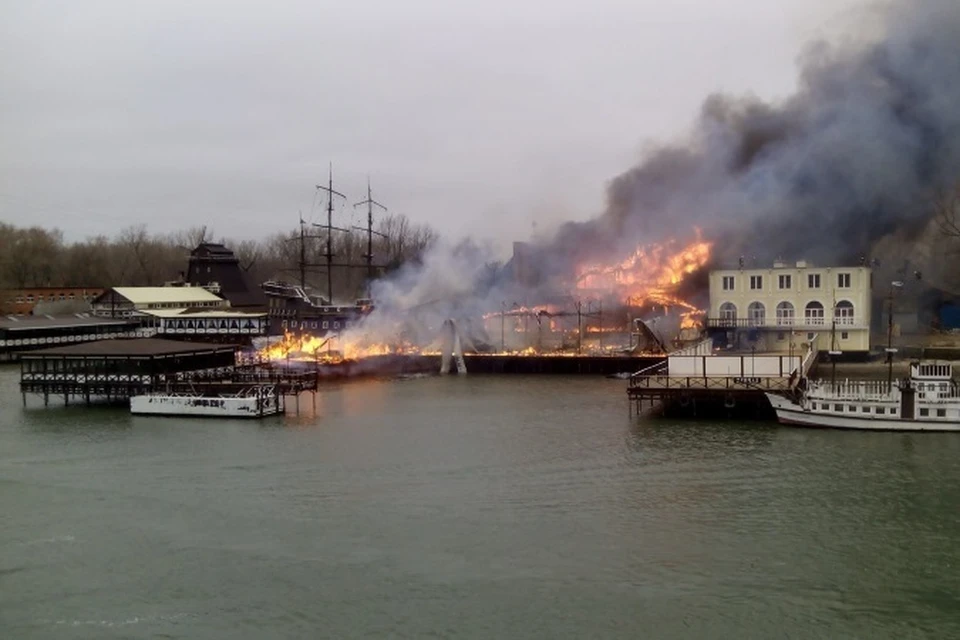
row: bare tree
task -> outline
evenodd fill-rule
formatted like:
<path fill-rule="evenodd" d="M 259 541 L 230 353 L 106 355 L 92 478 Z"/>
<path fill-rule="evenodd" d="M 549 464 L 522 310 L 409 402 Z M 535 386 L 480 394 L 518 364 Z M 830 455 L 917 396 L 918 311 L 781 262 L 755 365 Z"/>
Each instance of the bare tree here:
<path fill-rule="evenodd" d="M 960 179 L 950 187 L 938 191 L 933 202 L 935 218 L 942 234 L 951 237 L 960 237 Z"/>

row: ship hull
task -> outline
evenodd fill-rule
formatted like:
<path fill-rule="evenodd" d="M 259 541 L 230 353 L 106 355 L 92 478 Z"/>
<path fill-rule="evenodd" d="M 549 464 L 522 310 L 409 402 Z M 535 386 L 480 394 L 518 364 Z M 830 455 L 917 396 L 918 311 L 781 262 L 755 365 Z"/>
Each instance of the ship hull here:
<path fill-rule="evenodd" d="M 841 416 L 808 410 L 788 398 L 775 394 L 766 394 L 777 415 L 778 420 L 781 424 L 797 426 L 842 429 L 884 431 L 917 431 L 960 432 L 960 423 L 913 419 L 885 418 L 877 416 Z"/>

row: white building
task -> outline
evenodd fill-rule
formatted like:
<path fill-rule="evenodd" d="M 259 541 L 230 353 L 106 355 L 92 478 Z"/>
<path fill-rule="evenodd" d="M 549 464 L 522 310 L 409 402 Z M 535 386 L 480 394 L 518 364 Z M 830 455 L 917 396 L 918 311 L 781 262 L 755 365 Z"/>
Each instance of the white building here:
<path fill-rule="evenodd" d="M 778 262 L 768 269 L 719 270 L 710 273 L 710 306 L 707 323 L 711 330 L 728 330 L 728 343 L 768 351 L 787 351 L 817 334 L 820 349 L 850 352 L 864 352 L 870 349 L 871 298 L 872 278 L 871 269 L 865 266 L 849 267 L 816 267 L 801 260 L 794 265 Z"/>
<path fill-rule="evenodd" d="M 114 287 L 104 292 L 92 301 L 93 315 L 104 317 L 130 317 L 137 312 L 170 309 L 223 309 L 229 307 L 229 302 L 201 287 L 183 286 L 172 286 L 168 287 Z"/>

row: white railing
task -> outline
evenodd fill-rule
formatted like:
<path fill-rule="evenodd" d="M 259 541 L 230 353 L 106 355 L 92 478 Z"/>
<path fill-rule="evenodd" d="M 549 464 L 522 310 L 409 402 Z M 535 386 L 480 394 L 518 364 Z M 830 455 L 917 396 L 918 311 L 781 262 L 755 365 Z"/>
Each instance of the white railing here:
<path fill-rule="evenodd" d="M 897 401 L 900 394 L 885 381 L 853 381 L 845 380 L 833 383 L 822 381 L 811 381 L 807 394 L 808 398 L 812 400 L 841 401 Z"/>
<path fill-rule="evenodd" d="M 713 351 L 713 343 L 712 339 L 706 339 L 696 344 L 670 353 L 669 356 L 702 356 L 711 355 Z"/>
<path fill-rule="evenodd" d="M 862 318 L 852 317 L 839 317 L 835 320 L 824 317 L 785 317 L 769 318 L 765 317 L 732 318 L 724 317 L 707 319 L 707 324 L 712 327 L 721 328 L 803 329 L 820 328 L 834 326 L 846 329 L 869 329 L 869 323 Z"/>
<path fill-rule="evenodd" d="M 807 343 L 809 346 L 809 350 L 801 362 L 800 373 L 801 377 L 806 377 L 814 364 L 817 360 L 818 356 L 818 335 L 816 335 Z"/>

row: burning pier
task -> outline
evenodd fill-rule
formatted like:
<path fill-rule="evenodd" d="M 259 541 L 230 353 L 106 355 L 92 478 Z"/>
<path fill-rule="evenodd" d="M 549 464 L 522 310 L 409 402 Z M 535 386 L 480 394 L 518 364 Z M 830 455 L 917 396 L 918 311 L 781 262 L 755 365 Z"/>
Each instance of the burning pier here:
<path fill-rule="evenodd" d="M 257 360 L 273 362 L 311 362 L 322 370 L 350 375 L 360 372 L 428 367 L 426 363 L 451 353 L 450 325 L 457 328 L 452 340 L 459 341 L 469 371 L 577 372 L 616 373 L 631 371 L 701 338 L 704 313 L 694 298 L 703 292 L 689 286 L 709 261 L 711 245 L 698 236 L 687 245 L 673 242 L 640 246 L 625 258 L 605 265 L 583 258 L 575 267 L 532 276 L 522 270 L 533 261 L 530 250 L 515 250 L 514 263 L 503 270 L 494 283 L 482 284 L 475 257 L 440 256 L 428 261 L 405 279 L 401 276 L 374 283 L 375 309 L 355 326 L 340 332 L 315 335 L 301 332 L 258 343 Z"/>

